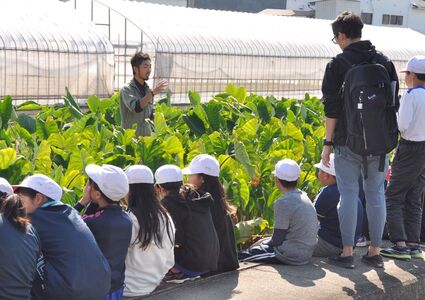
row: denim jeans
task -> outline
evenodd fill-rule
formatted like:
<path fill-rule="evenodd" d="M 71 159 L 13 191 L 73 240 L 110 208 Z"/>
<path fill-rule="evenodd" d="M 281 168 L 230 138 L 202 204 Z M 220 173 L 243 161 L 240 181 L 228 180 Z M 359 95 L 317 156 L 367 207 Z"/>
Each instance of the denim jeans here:
<path fill-rule="evenodd" d="M 388 166 L 388 154 L 385 158 L 385 162 L 384 171 L 379 171 L 380 156 L 367 156 L 367 179 L 364 179 L 364 174 L 363 157 L 354 153 L 347 146 L 336 146 L 335 151 L 335 166 L 337 183 L 340 194 L 340 202 L 338 212 L 343 246 L 354 246 L 356 243 L 355 238 L 355 234 L 357 222 L 357 203 L 359 195 L 359 181 L 360 175 L 363 180 L 363 187 L 366 199 L 366 210 L 369 221 L 369 233 L 371 240 L 371 246 L 376 247 L 380 247 L 386 219 L 386 205 L 384 191 L 384 184 Z"/>

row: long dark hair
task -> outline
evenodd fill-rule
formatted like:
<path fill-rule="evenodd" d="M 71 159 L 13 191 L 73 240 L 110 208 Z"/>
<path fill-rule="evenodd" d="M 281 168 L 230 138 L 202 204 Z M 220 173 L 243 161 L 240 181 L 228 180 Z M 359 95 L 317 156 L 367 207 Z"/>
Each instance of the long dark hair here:
<path fill-rule="evenodd" d="M 6 219 L 15 227 L 24 234 L 27 233 L 28 227 L 30 223 L 20 198 L 17 194 L 12 194 L 2 201 L 2 204 L 0 210 Z"/>
<path fill-rule="evenodd" d="M 170 231 L 171 227 L 170 221 L 168 217 L 166 209 L 161 204 L 157 198 L 153 184 L 143 183 L 138 183 L 136 184 L 130 184 L 130 187 L 128 197 L 128 208 L 137 218 L 139 225 L 139 231 L 135 243 L 140 243 L 140 248 L 146 249 L 153 239 L 157 247 L 162 247 L 163 238 L 160 228 L 161 217 L 165 225 L 168 237 L 173 242 Z"/>
<path fill-rule="evenodd" d="M 214 203 L 218 203 L 222 210 L 226 212 L 231 215 L 235 214 L 236 212 L 236 208 L 230 204 L 226 198 L 225 192 L 223 187 L 218 177 L 214 176 L 211 176 L 203 173 L 197 174 L 203 177 L 204 182 L 200 188 L 201 189 L 206 192 L 210 193 L 213 199 L 214 199 Z"/>

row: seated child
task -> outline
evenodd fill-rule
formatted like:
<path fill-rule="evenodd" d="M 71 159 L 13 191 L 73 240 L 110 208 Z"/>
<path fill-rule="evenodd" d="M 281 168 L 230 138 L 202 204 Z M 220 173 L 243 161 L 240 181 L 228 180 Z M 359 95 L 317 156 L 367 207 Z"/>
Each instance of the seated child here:
<path fill-rule="evenodd" d="M 125 267 L 125 261 L 132 234 L 132 222 L 129 216 L 122 208 L 119 201 L 126 196 L 129 190 L 129 186 L 127 176 L 121 168 L 106 164 L 102 166 L 92 164 L 85 167 L 85 170 L 89 178 L 85 187 L 83 197 L 75 207 L 77 210 L 81 210 L 91 202 L 97 204 L 98 208 L 94 214 L 84 214 L 83 219 L 86 223 L 93 234 L 99 247 L 109 263 L 111 271 L 111 286 L 108 294 L 105 299 L 110 300 L 121 299 L 124 289 Z"/>
<path fill-rule="evenodd" d="M 176 228 L 174 253 L 175 257 L 175 264 L 164 278 L 165 281 L 179 283 L 208 273 L 216 270 L 217 268 L 219 253 L 219 244 L 217 235 L 211 215 L 210 208 L 213 204 L 213 199 L 209 193 L 202 194 L 186 186 L 181 193 L 183 177 L 182 171 L 177 166 L 169 165 L 164 165 L 155 172 L 156 187 L 164 206 L 170 214 L 174 222 Z"/>
<path fill-rule="evenodd" d="M 220 166 L 218 160 L 207 154 L 200 154 L 193 158 L 188 167 L 183 169 L 183 173 L 188 175 L 188 182 L 196 189 L 202 193 L 201 191 L 210 193 L 213 198 L 214 202 L 211 208 L 211 212 L 214 224 L 219 240 L 220 252 L 217 272 L 223 272 L 235 270 L 239 268 L 235 241 L 234 228 L 231 216 L 237 210 L 227 201 L 223 187 L 219 179 Z"/>
<path fill-rule="evenodd" d="M 154 180 L 152 171 L 146 166 L 140 165 L 133 165 L 128 168 L 126 173 L 130 186 L 130 190 L 127 198 L 129 214 L 133 222 L 132 239 L 126 259 L 125 282 L 124 297 L 138 297 L 149 294 L 159 285 L 166 274 L 174 265 L 174 242 L 175 230 L 173 222 L 166 210 L 160 203 L 157 198 L 154 186 Z"/>
<path fill-rule="evenodd" d="M 339 255 L 342 251 L 343 247 L 339 223 L 337 207 L 340 200 L 340 195 L 337 186 L 335 174 L 334 159 L 334 154 L 331 154 L 330 159 L 330 166 L 328 167 L 321 162 L 314 166 L 319 170 L 318 177 L 319 181 L 324 187 L 317 196 L 315 202 L 315 206 L 319 222 L 318 241 L 314 249 L 313 256 L 322 257 L 329 257 L 335 255 Z M 357 208 L 357 225 L 355 239 L 356 242 L 362 234 L 363 216 L 363 206 L 359 197 Z"/>
<path fill-rule="evenodd" d="M 275 183 L 278 189 L 282 192 L 283 196 L 274 202 L 274 219 L 275 221 L 273 234 L 271 239 L 240 253 L 240 258 L 244 261 L 260 261 L 272 263 L 282 263 L 292 265 L 304 265 L 310 262 L 317 239 L 318 223 L 315 210 L 311 201 L 305 193 L 296 187 L 300 174 L 300 169 L 298 165 L 295 161 L 289 159 L 285 159 L 278 162 L 275 167 Z"/>

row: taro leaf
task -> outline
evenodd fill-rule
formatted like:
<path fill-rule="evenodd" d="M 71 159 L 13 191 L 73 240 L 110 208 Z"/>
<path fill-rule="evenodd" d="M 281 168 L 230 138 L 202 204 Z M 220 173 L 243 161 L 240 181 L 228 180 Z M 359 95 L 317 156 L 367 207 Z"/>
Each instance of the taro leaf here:
<path fill-rule="evenodd" d="M 218 102 L 214 100 L 211 100 L 211 101 L 207 103 L 204 105 L 204 109 L 208 119 L 209 125 L 212 131 L 216 131 L 220 130 L 222 123 L 224 126 L 224 122 L 221 122 L 220 111 L 220 106 Z"/>
<path fill-rule="evenodd" d="M 50 155 L 51 155 L 51 150 L 49 142 L 47 140 L 43 140 L 39 146 L 38 147 L 35 158 L 35 170 L 40 172 L 43 174 L 50 175 L 52 170 L 52 163 Z"/>
<path fill-rule="evenodd" d="M 16 160 L 16 153 L 15 149 L 11 148 L 0 149 L 0 170 L 4 170 L 8 168 L 13 165 Z"/>
<path fill-rule="evenodd" d="M 257 218 L 252 220 L 246 221 L 242 221 L 236 224 L 236 234 L 238 237 L 237 243 L 239 244 L 251 239 L 253 235 L 257 235 L 262 233 L 268 226 L 268 222 L 265 220 L 261 218 Z"/>
<path fill-rule="evenodd" d="M 155 127 L 155 131 L 154 132 L 155 136 L 160 136 L 167 133 L 169 129 L 165 119 L 164 114 L 160 112 L 156 112 L 155 115 L 154 123 Z"/>
<path fill-rule="evenodd" d="M 205 133 L 206 130 L 203 122 L 197 115 L 192 112 L 187 113 L 189 114 L 183 114 L 182 116 L 184 120 L 189 127 L 192 132 L 196 135 L 200 136 Z"/>
<path fill-rule="evenodd" d="M 90 96 L 89 96 L 87 100 L 87 104 L 91 112 L 96 113 L 98 112 L 100 107 L 101 103 L 100 99 L 96 96 L 92 96 L 94 95 Z"/>
<path fill-rule="evenodd" d="M 13 110 L 12 99 L 10 96 L 6 96 L 3 101 L 1 99 L 0 102 L 0 129 L 5 129 L 8 127 L 8 123 L 12 115 Z"/>
<path fill-rule="evenodd" d="M 25 114 L 19 114 L 18 117 L 17 122 L 30 133 L 35 133 L 36 131 L 36 122 L 34 118 Z"/>
<path fill-rule="evenodd" d="M 34 101 L 25 101 L 25 102 L 17 106 L 16 110 L 20 111 L 24 111 L 24 110 L 28 111 L 33 110 L 40 110 L 44 107 L 38 103 Z"/>
<path fill-rule="evenodd" d="M 191 91 L 188 92 L 189 99 L 191 103 L 193 106 L 197 106 L 201 104 L 201 97 L 199 93 Z"/>
<path fill-rule="evenodd" d="M 252 165 L 245 146 L 242 142 L 238 141 L 239 142 L 235 142 L 235 156 L 236 160 L 240 162 L 245 168 L 247 172 L 251 178 L 256 178 L 256 173 L 254 165 Z"/>
<path fill-rule="evenodd" d="M 70 92 L 67 86 L 66 89 L 66 95 L 67 96 L 63 97 L 65 104 L 69 109 L 71 113 L 74 118 L 79 119 L 84 115 L 81 110 L 78 104 Z"/>

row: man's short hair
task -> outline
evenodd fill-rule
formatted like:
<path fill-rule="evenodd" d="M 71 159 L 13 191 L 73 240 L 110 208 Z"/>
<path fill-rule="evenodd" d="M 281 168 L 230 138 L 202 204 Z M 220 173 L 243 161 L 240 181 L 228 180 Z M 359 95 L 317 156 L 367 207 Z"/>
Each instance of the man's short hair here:
<path fill-rule="evenodd" d="M 415 74 L 418 79 L 418 80 L 423 81 L 425 81 L 425 74 L 415 73 Z"/>
<path fill-rule="evenodd" d="M 360 16 L 352 12 L 345 11 L 338 15 L 336 19 L 332 23 L 332 29 L 335 36 L 339 33 L 344 33 L 347 38 L 353 39 L 357 38 L 361 38 L 362 34 L 362 29 L 364 25 L 362 21 Z"/>
<path fill-rule="evenodd" d="M 143 62 L 147 60 L 151 60 L 149 54 L 138 51 L 140 52 L 135 53 L 131 59 L 131 65 L 133 70 L 133 66 L 134 67 L 138 68 Z M 134 69 L 133 71 L 133 76 L 134 74 Z"/>
<path fill-rule="evenodd" d="M 277 178 L 283 187 L 287 189 L 290 188 L 288 189 L 296 188 L 298 181 L 299 180 L 292 181 L 288 181 Z"/>

